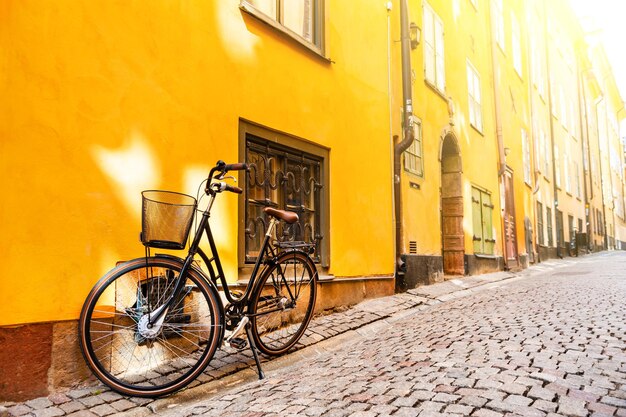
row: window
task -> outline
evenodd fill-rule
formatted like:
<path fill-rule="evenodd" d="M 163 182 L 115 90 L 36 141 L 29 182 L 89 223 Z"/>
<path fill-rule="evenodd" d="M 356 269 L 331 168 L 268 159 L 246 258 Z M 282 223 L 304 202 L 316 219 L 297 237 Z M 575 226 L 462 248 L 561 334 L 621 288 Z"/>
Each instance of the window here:
<path fill-rule="evenodd" d="M 424 2 L 423 7 L 424 52 L 425 72 L 425 80 L 442 93 L 445 91 L 445 75 L 444 54 L 443 23 L 439 16 L 433 10 L 428 3 Z"/>
<path fill-rule="evenodd" d="M 413 142 L 404 153 L 404 169 L 420 177 L 424 177 L 423 158 L 422 133 L 421 128 L 421 123 L 418 119 L 414 118 L 413 126 L 414 130 L 414 138 Z"/>
<path fill-rule="evenodd" d="M 583 223 L 582 219 L 578 218 L 580 219 L 577 219 L 578 225 L 578 231 L 579 233 L 583 233 Z"/>
<path fill-rule="evenodd" d="M 467 65 L 467 78 L 469 98 L 469 116 L 470 124 L 478 130 L 482 132 L 483 126 L 482 121 L 481 98 L 480 79 L 476 70 L 468 60 Z"/>
<path fill-rule="evenodd" d="M 279 224 L 276 234 L 278 240 L 316 242 L 316 250 L 313 256 L 316 262 L 321 262 L 323 266 L 328 265 L 328 252 L 327 248 L 328 236 L 328 150 L 297 138 L 242 121 L 240 125 L 240 152 L 245 153 L 245 160 L 251 168 L 245 177 L 245 200 L 240 207 L 243 213 L 245 227 L 240 228 L 240 249 L 239 256 L 240 264 L 252 264 L 258 255 L 269 219 L 263 212 L 265 206 L 297 212 L 300 220 L 292 225 Z"/>
<path fill-rule="evenodd" d="M 560 176 L 561 178 L 560 170 L 560 166 L 559 151 L 558 146 L 554 145 L 554 153 L 555 173 L 555 182 L 556 186 L 560 188 L 561 184 Z"/>
<path fill-rule="evenodd" d="M 537 202 L 537 214 L 536 212 L 537 220 L 537 242 L 540 246 L 545 244 L 544 234 L 543 211 L 543 207 L 541 202 Z"/>
<path fill-rule="evenodd" d="M 575 235 L 574 226 L 574 218 L 572 215 L 568 215 L 568 226 L 569 240 L 570 242 L 573 241 Z"/>
<path fill-rule="evenodd" d="M 548 242 L 548 247 L 552 247 L 554 242 L 553 240 L 552 211 L 550 207 L 546 207 L 546 222 L 547 226 Z"/>
<path fill-rule="evenodd" d="M 544 67 L 543 65 L 544 59 L 541 58 L 544 57 L 543 43 L 540 42 L 538 33 L 532 32 L 530 36 L 531 46 L 531 66 L 533 82 L 539 94 L 543 98 L 545 95 L 545 86 Z M 536 21 L 540 21 L 537 15 L 535 17 Z"/>
<path fill-rule="evenodd" d="M 472 204 L 473 226 L 473 245 L 475 254 L 493 254 L 495 242 L 492 223 L 493 210 L 494 206 L 491 202 L 491 197 L 490 193 L 476 187 L 472 187 Z"/>
<path fill-rule="evenodd" d="M 324 50 L 323 33 L 323 0 L 240 0 L 241 8 L 292 37 L 301 43 L 318 53 L 323 54 Z"/>
<path fill-rule="evenodd" d="M 600 235 L 604 235 L 604 223 L 602 217 L 602 212 L 598 209 L 596 209 L 596 213 L 597 227 L 596 225 L 597 233 Z"/>
<path fill-rule="evenodd" d="M 563 157 L 564 169 L 565 191 L 570 194 L 571 194 L 571 184 L 570 177 L 571 173 L 570 168 L 570 159 L 569 152 L 566 151 Z"/>
<path fill-rule="evenodd" d="M 492 0 L 492 8 L 493 30 L 495 39 L 500 48 L 504 51 L 505 49 L 504 25 L 503 6 L 503 0 Z"/>
<path fill-rule="evenodd" d="M 546 177 L 549 175 L 550 169 L 550 159 L 552 154 L 551 154 L 550 150 L 551 146 L 546 134 L 544 130 L 541 131 L 543 146 L 544 144 L 544 174 Z"/>
<path fill-rule="evenodd" d="M 581 191 L 581 185 L 579 167 L 577 162 L 573 162 L 573 172 L 575 181 L 576 191 L 576 197 L 578 198 L 582 198 Z"/>
<path fill-rule="evenodd" d="M 531 185 L 532 181 L 531 174 L 531 163 L 530 146 L 528 136 L 526 130 L 522 128 L 521 132 L 522 146 L 523 158 L 524 178 L 525 184 Z"/>
<path fill-rule="evenodd" d="M 511 26 L 512 44 L 513 64 L 514 68 L 519 76 L 522 77 L 522 53 L 521 42 L 520 27 L 517 19 L 514 13 L 511 13 Z"/>

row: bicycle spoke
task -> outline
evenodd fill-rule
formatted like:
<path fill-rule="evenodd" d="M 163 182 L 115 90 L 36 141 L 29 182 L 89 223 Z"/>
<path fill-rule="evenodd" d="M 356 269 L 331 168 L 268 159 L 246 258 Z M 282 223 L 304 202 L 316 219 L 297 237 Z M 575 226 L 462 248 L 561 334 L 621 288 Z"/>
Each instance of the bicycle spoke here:
<path fill-rule="evenodd" d="M 195 370 L 206 365 L 217 348 L 220 334 L 216 295 L 197 273 L 192 273 L 181 286 L 182 290 L 165 312 L 160 326 L 152 329 L 147 326 L 148 316 L 172 297 L 179 275 L 179 266 L 170 265 L 172 261 L 149 257 L 148 261 L 141 259 L 126 267 L 122 265 L 119 273 L 113 275 L 95 296 L 90 298 L 91 307 L 87 306 L 87 313 L 81 314 L 82 338 L 88 340 L 80 345 L 86 349 L 88 362 L 99 378 L 116 390 L 134 395 L 150 396 L 152 392 L 167 392 L 175 390 L 188 383 Z"/>

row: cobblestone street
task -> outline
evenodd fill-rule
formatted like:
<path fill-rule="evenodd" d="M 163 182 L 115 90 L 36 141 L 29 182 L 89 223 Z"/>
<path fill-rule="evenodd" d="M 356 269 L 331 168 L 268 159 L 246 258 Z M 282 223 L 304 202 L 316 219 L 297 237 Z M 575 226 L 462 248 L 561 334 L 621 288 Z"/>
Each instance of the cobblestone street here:
<path fill-rule="evenodd" d="M 507 281 L 502 285 L 443 303 L 387 322 L 389 326 L 377 326 L 374 332 L 337 347 L 335 351 L 301 362 L 281 371 L 270 373 L 267 380 L 241 386 L 185 409 L 172 410 L 175 415 L 225 415 L 260 416 L 270 415 L 379 416 L 499 416 L 503 415 L 544 416 L 626 415 L 626 253 L 613 253 L 582 259 L 575 263 L 547 271 L 535 271 L 535 276 L 524 279 Z"/>
<path fill-rule="evenodd" d="M 315 318 L 298 352 L 264 363 L 267 379 L 257 381 L 248 349 L 236 354 L 220 351 L 210 366 L 189 388 L 169 397 L 156 400 L 123 397 L 102 387 L 83 388 L 17 404 L 0 404 L 0 415 L 62 416 L 85 417 L 117 415 L 226 416 L 422 416 L 626 416 L 626 252 L 610 252 L 578 258 L 545 262 L 516 274 L 506 272 L 461 278 L 383 298 L 367 301 L 342 312 Z"/>

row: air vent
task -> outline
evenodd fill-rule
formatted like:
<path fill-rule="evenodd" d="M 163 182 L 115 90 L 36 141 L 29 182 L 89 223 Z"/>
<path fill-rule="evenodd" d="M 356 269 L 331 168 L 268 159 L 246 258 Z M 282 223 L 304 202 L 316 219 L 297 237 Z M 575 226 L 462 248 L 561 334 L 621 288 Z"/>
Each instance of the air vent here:
<path fill-rule="evenodd" d="M 412 254 L 417 254 L 417 242 L 415 241 L 410 241 L 409 244 L 409 253 Z"/>

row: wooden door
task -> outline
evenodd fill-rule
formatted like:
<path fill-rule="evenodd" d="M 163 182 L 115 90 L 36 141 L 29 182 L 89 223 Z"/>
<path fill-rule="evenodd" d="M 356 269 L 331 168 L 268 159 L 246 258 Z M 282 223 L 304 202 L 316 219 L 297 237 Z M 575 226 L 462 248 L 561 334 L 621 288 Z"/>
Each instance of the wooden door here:
<path fill-rule="evenodd" d="M 505 207 L 504 220 L 505 242 L 505 248 L 507 260 L 507 265 L 511 267 L 510 263 L 517 263 L 518 259 L 517 252 L 517 245 L 516 224 L 515 215 L 514 194 L 512 173 L 508 168 L 504 175 L 505 195 Z"/>
<path fill-rule="evenodd" d="M 459 275 L 464 275 L 465 270 L 464 261 L 464 254 L 463 207 L 461 172 L 449 172 L 447 173 L 442 173 L 441 205 L 442 215 L 442 230 L 443 264 L 444 274 Z"/>

